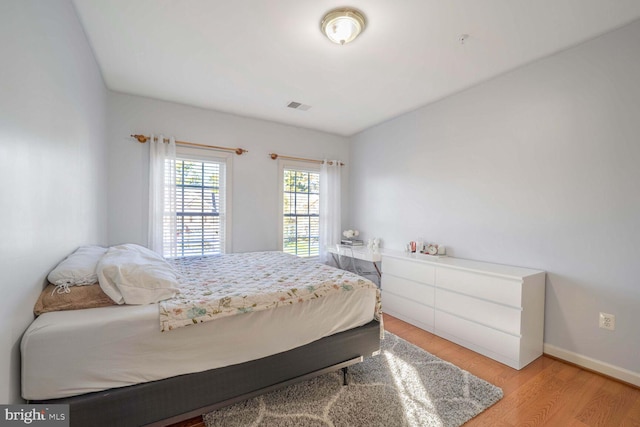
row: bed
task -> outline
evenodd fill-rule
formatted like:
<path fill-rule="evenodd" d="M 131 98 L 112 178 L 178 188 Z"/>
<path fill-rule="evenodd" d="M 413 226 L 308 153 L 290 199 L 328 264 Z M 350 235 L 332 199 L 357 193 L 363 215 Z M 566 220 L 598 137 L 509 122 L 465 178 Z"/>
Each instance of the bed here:
<path fill-rule="evenodd" d="M 234 303 L 217 305 L 209 301 L 199 301 L 200 294 L 189 295 L 193 289 L 181 283 L 181 292 L 173 298 L 154 304 L 114 305 L 85 309 L 46 312 L 37 317 L 24 334 L 22 342 L 22 397 L 32 403 L 69 403 L 71 424 L 81 426 L 164 425 L 180 421 L 282 386 L 333 370 L 344 368 L 376 353 L 380 346 L 379 292 L 373 283 L 353 274 L 280 253 L 269 252 L 206 257 L 193 261 L 176 261 L 172 266 L 182 282 L 202 283 L 206 275 L 213 276 L 208 287 L 234 284 L 239 280 L 253 280 L 254 286 L 270 277 L 290 290 L 276 299 L 276 306 L 263 308 L 274 296 L 247 301 L 236 295 L 246 307 L 233 309 Z M 323 294 L 323 287 L 301 271 L 308 269 L 316 276 L 318 268 L 340 281 L 325 286 L 341 289 Z M 245 263 L 251 279 L 238 277 L 239 267 L 229 276 L 221 266 L 220 260 L 225 258 L 238 267 Z M 204 277 L 195 264 L 215 265 Z M 180 315 L 170 318 L 161 314 L 174 311 Z M 185 317 L 189 303 L 197 308 Z M 284 298 L 292 292 L 295 301 Z M 312 290 L 301 292 L 305 286 Z"/>

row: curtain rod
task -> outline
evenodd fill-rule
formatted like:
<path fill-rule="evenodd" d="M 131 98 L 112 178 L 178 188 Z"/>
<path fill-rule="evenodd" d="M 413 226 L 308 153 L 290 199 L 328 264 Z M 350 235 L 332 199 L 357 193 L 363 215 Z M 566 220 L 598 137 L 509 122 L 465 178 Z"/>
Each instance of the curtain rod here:
<path fill-rule="evenodd" d="M 269 156 L 274 160 L 278 159 L 278 158 L 290 160 L 294 160 L 313 163 L 323 164 L 326 161 L 322 160 L 312 159 L 295 157 L 280 155 L 279 155 L 275 153 L 269 153 Z M 345 166 L 343 162 L 339 162 L 340 167 L 341 166 Z M 326 162 L 330 165 L 333 165 L 333 161 Z"/>
<path fill-rule="evenodd" d="M 234 151 L 238 156 L 249 151 L 242 148 L 235 148 L 216 146 L 195 143 L 184 141 L 176 141 L 176 144 L 187 146 L 191 146 L 195 147 L 211 149 L 229 151 Z M 135 139 L 140 143 L 145 143 L 151 138 L 144 135 L 136 134 L 130 136 Z M 168 138 L 164 138 L 164 142 L 168 142 L 169 140 Z M 157 141 L 159 137 L 154 137 L 154 140 Z"/>

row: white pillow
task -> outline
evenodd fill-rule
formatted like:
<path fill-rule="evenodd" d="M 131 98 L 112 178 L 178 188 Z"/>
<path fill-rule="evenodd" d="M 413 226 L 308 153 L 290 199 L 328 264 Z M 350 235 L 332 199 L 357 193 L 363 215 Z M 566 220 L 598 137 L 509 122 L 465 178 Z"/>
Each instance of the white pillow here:
<path fill-rule="evenodd" d="M 64 285 L 68 286 L 85 285 L 93 284 L 98 282 L 96 271 L 97 265 L 103 255 L 107 252 L 107 248 L 96 246 L 82 246 L 58 264 L 48 275 L 48 282 L 59 286 Z"/>
<path fill-rule="evenodd" d="M 126 244 L 111 247 L 102 258 L 98 265 L 97 271 L 100 286 L 104 292 L 118 304 L 147 304 L 154 303 L 173 297 L 179 292 L 177 276 L 171 266 L 158 254 L 144 247 L 134 244 Z"/>

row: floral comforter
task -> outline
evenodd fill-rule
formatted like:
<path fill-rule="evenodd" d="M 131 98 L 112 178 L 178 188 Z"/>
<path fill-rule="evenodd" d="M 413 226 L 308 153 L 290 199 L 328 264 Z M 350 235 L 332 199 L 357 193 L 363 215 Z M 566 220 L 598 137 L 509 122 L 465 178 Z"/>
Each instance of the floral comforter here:
<path fill-rule="evenodd" d="M 180 292 L 176 297 L 160 302 L 160 322 L 162 331 L 204 322 L 218 318 L 250 312 L 271 309 L 284 305 L 294 304 L 323 297 L 332 293 L 352 292 L 356 289 L 371 288 L 376 289 L 377 299 L 374 315 L 376 319 L 381 320 L 380 292 L 374 283 L 355 274 L 279 252 L 253 252 L 168 260 L 178 274 L 181 283 Z"/>

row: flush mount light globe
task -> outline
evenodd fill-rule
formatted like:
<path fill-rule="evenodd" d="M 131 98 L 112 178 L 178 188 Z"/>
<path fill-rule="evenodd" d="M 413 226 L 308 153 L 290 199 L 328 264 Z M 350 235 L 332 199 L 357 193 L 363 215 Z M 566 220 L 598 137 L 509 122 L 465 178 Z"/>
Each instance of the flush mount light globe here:
<path fill-rule="evenodd" d="M 358 10 L 350 8 L 340 8 L 329 11 L 324 17 L 321 22 L 321 29 L 328 39 L 335 43 L 343 45 L 352 41 L 364 30 L 366 24 L 364 15 Z"/>

